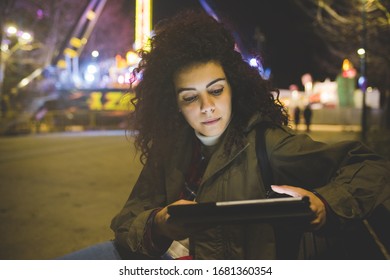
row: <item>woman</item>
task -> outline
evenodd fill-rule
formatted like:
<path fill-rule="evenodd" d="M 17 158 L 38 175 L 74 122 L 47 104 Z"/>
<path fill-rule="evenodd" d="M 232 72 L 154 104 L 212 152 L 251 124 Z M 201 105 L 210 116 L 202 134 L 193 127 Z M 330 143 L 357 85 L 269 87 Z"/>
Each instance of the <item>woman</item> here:
<path fill-rule="evenodd" d="M 233 38 L 224 26 L 203 13 L 185 12 L 158 25 L 150 43 L 151 51 L 141 53 L 141 61 L 134 76 L 142 77 L 135 88 L 136 97 L 133 101 L 135 108 L 132 125 L 139 132 L 135 139 L 135 146 L 141 151 L 140 158 L 145 165 L 124 207 L 112 221 L 111 227 L 115 233 L 115 250 L 119 250 L 121 258 L 184 258 L 207 259 L 272 259 L 299 258 L 299 248 L 302 232 L 278 227 L 265 223 L 252 223 L 237 225 L 228 224 L 203 227 L 170 223 L 167 211 L 167 205 L 217 201 L 228 201 L 267 198 L 267 191 L 264 185 L 256 155 L 256 126 L 266 121 L 270 126 L 265 133 L 267 152 L 274 179 L 273 192 L 297 197 L 308 196 L 314 217 L 308 230 L 325 230 L 337 219 L 359 219 L 368 215 L 377 205 L 390 196 L 389 164 L 356 142 L 346 142 L 330 146 L 312 140 L 304 135 L 296 135 L 288 126 L 287 112 L 275 97 L 268 81 L 263 80 L 256 69 L 251 67 L 236 50 Z"/>
<path fill-rule="evenodd" d="M 274 191 L 297 197 L 308 196 L 315 217 L 311 222 L 312 230 L 322 229 L 332 215 L 347 219 L 363 218 L 389 196 L 389 164 L 367 150 L 360 143 L 352 142 L 329 146 L 313 141 L 306 136 L 296 135 L 287 127 L 288 121 L 286 112 L 279 102 L 274 99 L 269 83 L 261 78 L 256 69 L 250 67 L 236 50 L 233 38 L 223 26 L 207 15 L 187 12 L 159 25 L 151 42 L 151 51 L 142 53 L 142 60 L 137 71 L 143 76 L 136 89 L 134 124 L 139 133 L 135 140 L 145 166 L 124 208 L 112 221 L 112 228 L 116 234 L 116 242 L 126 250 L 158 258 L 167 251 L 176 257 L 190 257 L 202 259 L 265 259 L 296 257 L 299 252 L 289 245 L 287 252 L 277 244 L 277 230 L 269 224 L 221 225 L 205 229 L 172 224 L 168 222 L 167 206 L 173 204 L 265 198 L 266 192 L 258 167 L 255 149 L 255 125 L 261 122 L 269 122 L 276 127 L 266 131 L 267 150 L 275 182 Z M 174 253 L 177 248 L 183 249 L 180 254 Z"/>

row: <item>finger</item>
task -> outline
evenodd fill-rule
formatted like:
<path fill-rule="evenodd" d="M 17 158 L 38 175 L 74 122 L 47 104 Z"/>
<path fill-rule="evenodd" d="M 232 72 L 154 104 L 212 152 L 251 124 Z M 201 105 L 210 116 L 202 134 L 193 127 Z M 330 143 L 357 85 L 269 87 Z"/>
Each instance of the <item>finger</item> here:
<path fill-rule="evenodd" d="M 315 216 L 315 217 L 311 222 L 310 224 L 313 230 L 317 230 L 321 228 L 321 227 L 325 225 L 326 221 L 326 215 L 323 211 L 319 210 L 315 211 L 314 210 Z"/>
<path fill-rule="evenodd" d="M 167 207 L 171 205 L 182 205 L 197 204 L 197 202 L 188 200 L 187 200 L 182 199 L 178 200 L 165 207 L 164 209 L 166 213 L 166 220 L 169 221 L 169 218 L 170 216 L 167 210 Z"/>
<path fill-rule="evenodd" d="M 271 185 L 272 190 L 276 192 L 281 194 L 285 194 L 289 195 L 293 197 L 301 197 L 302 195 L 297 190 L 298 188 L 290 186 L 284 185 Z"/>
<path fill-rule="evenodd" d="M 317 230 L 321 228 L 325 223 L 324 220 L 321 219 L 317 217 L 317 218 L 313 220 L 310 224 L 311 229 L 313 230 Z"/>
<path fill-rule="evenodd" d="M 193 204 L 197 204 L 197 202 L 191 200 L 187 200 L 181 199 L 177 201 L 176 201 L 170 205 L 178 205 Z"/>

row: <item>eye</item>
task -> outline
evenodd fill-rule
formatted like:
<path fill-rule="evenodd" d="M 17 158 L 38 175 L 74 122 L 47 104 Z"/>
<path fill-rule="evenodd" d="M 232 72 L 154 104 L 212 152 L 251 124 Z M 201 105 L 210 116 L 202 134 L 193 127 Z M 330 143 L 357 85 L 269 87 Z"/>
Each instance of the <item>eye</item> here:
<path fill-rule="evenodd" d="M 198 97 L 197 95 L 193 95 L 189 96 L 185 96 L 182 98 L 184 102 L 189 103 L 196 101 Z"/>
<path fill-rule="evenodd" d="M 209 93 L 215 96 L 219 96 L 223 92 L 224 88 L 220 88 L 216 89 L 209 91 Z"/>

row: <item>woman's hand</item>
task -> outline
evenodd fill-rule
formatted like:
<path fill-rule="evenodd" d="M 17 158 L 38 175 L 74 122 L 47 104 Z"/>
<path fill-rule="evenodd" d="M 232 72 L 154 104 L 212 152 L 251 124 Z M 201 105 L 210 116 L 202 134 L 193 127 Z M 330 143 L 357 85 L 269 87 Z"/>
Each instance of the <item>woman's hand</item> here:
<path fill-rule="evenodd" d="M 272 185 L 271 187 L 273 191 L 281 194 L 285 194 L 289 195 L 293 197 L 301 197 L 305 196 L 309 197 L 310 204 L 310 208 L 315 215 L 315 218 L 311 221 L 311 225 L 313 230 L 317 230 L 324 226 L 326 222 L 326 209 L 325 205 L 320 198 L 313 193 L 307 190 L 297 187 L 285 185 Z"/>
<path fill-rule="evenodd" d="M 162 235 L 170 239 L 176 240 L 180 240 L 184 239 L 188 237 L 193 233 L 201 229 L 196 226 L 190 226 L 182 224 L 174 223 L 169 221 L 169 215 L 167 210 L 168 206 L 173 205 L 196 204 L 196 202 L 187 200 L 179 200 L 165 207 L 159 211 L 156 215 L 154 219 L 154 230 L 156 235 Z"/>

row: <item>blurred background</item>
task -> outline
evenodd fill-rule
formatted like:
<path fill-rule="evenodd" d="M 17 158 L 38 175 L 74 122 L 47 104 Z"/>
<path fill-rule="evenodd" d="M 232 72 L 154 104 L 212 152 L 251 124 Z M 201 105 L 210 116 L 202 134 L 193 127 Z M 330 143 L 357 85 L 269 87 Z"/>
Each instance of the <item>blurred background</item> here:
<path fill-rule="evenodd" d="M 211 15 L 231 28 L 242 56 L 267 79 L 271 79 L 276 87 L 280 89 L 280 98 L 290 111 L 292 120 L 294 108 L 304 109 L 309 103 L 313 111 L 312 122 L 316 124 L 341 125 L 343 130 L 359 130 L 364 141 L 376 142 L 381 140 L 375 138 L 378 130 L 389 129 L 390 116 L 389 93 L 390 62 L 389 0 L 326 1 L 322 0 L 255 1 L 211 0 L 170 0 L 138 1 L 134 0 L 76 1 L 3 0 L 1 4 L 1 52 L 0 65 L 1 135 L 98 129 L 115 129 L 125 127 L 124 117 L 132 108 L 128 106 L 130 73 L 139 61 L 136 51 L 147 42 L 157 22 L 183 9 L 204 9 Z"/>
<path fill-rule="evenodd" d="M 156 23 L 184 9 L 202 9 L 231 29 L 242 57 L 266 79 L 270 79 L 279 90 L 279 97 L 289 111 L 292 126 L 300 133 L 308 133 L 316 140 L 332 143 L 340 140 L 359 139 L 383 157 L 390 158 L 390 0 L 376 0 L 264 0 L 258 1 L 206 0 L 2 0 L 0 4 L 0 102 L 0 223 L 3 229 L 0 234 L 0 259 L 42 259 L 51 258 L 113 237 L 108 227 L 110 220 L 122 207 L 141 168 L 132 145 L 132 136 L 136 131 L 124 132 L 128 126 L 127 117 L 133 108 L 129 105 L 131 72 L 139 61 L 137 50 L 146 44 Z M 311 113 L 311 124 L 308 128 L 305 123 L 305 112 L 308 107 Z"/>

